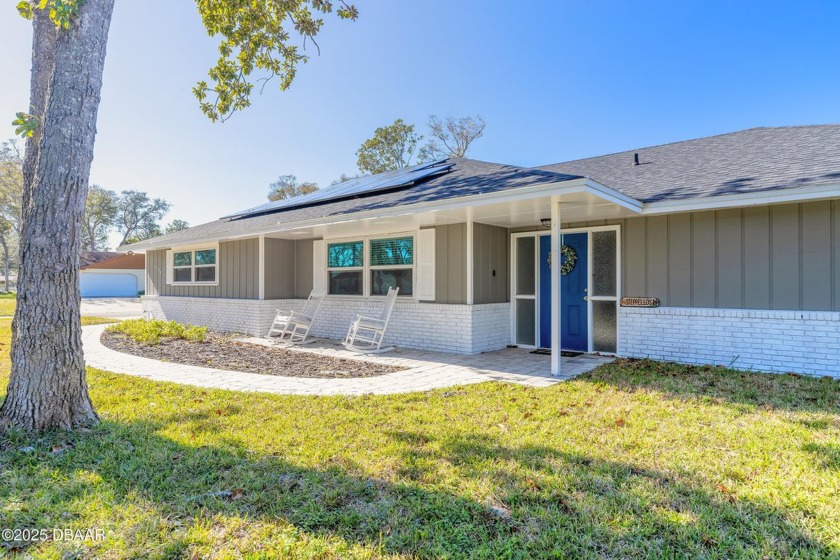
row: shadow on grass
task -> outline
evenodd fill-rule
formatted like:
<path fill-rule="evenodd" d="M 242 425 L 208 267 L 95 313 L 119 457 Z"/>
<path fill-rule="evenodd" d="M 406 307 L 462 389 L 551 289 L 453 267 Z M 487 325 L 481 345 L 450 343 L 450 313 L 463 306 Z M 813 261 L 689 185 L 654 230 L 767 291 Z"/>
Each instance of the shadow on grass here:
<path fill-rule="evenodd" d="M 70 519 L 88 519 L 87 504 L 100 501 L 106 518 L 116 511 L 145 507 L 144 519 L 114 528 L 127 542 L 125 555 L 174 558 L 191 556 L 193 545 L 217 546 L 190 532 L 194 527 L 229 529 L 237 518 L 270 523 L 274 532 L 287 531 L 287 541 L 305 536 L 323 539 L 321 554 L 332 545 L 361 546 L 371 552 L 426 557 L 599 557 L 798 556 L 827 557 L 840 552 L 808 537 L 784 512 L 703 487 L 700 483 L 674 481 L 666 474 L 617 462 L 602 461 L 537 446 L 508 447 L 492 437 L 456 437 L 436 441 L 421 433 L 399 432 L 388 434 L 400 449 L 388 480 L 373 478 L 346 458 L 335 456 L 314 468 L 295 465 L 282 456 L 257 454 L 230 440 L 211 447 L 190 447 L 161 435 L 169 423 L 182 421 L 177 417 L 164 422 L 121 423 L 108 421 L 90 433 L 53 434 L 54 442 L 72 438 L 73 447 L 54 455 L 49 452 L 50 438 L 34 442 L 38 450 L 26 454 L 18 449 L 31 441 L 13 437 L 0 459 L 7 482 L 0 487 L 0 502 L 17 506 L 0 510 L 0 525 L 11 527 L 53 527 L 60 512 Z M 259 547 L 260 536 L 246 533 L 241 542 L 228 542 L 227 546 Z M 446 477 L 438 477 L 440 469 L 450 470 Z M 474 500 L 462 495 L 487 496 Z M 331 555 L 349 555 L 346 549 Z"/>
<path fill-rule="evenodd" d="M 819 443 L 810 443 L 803 446 L 803 449 L 813 454 L 818 461 L 824 468 L 840 471 L 840 445 L 836 444 L 828 443 L 823 444 Z"/>
<path fill-rule="evenodd" d="M 776 374 L 740 371 L 720 367 L 687 365 L 649 360 L 620 359 L 577 377 L 578 380 L 605 383 L 627 392 L 640 389 L 653 390 L 665 393 L 677 398 L 698 398 L 711 403 L 723 402 L 754 407 L 760 406 L 788 410 L 834 413 L 840 415 L 840 380 L 788 374 Z"/>

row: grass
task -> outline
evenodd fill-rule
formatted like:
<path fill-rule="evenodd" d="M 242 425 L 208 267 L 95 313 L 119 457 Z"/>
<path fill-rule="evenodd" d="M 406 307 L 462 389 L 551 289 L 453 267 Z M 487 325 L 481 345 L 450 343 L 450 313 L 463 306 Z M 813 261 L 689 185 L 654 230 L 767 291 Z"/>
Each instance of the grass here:
<path fill-rule="evenodd" d="M 16 306 L 16 292 L 0 292 L 0 316 L 9 316 L 14 315 L 15 310 Z"/>
<path fill-rule="evenodd" d="M 121 333 L 142 344 L 153 345 L 159 344 L 162 338 L 172 338 L 198 342 L 205 341 L 208 328 L 181 324 L 174 321 L 135 319 L 128 319 L 107 328 L 109 332 Z"/>
<path fill-rule="evenodd" d="M 34 557 L 250 558 L 524 558 L 547 557 L 616 558 L 840 558 L 840 381 L 666 365 L 643 361 L 611 364 L 576 380 L 542 390 L 498 383 L 396 396 L 299 397 L 206 390 L 89 370 L 89 384 L 103 423 L 92 431 L 7 437 L 0 452 L 0 527 L 103 528 L 106 541 L 35 543 L 24 551 Z M 8 349 L 8 325 L 0 324 L 0 342 Z M 9 369 L 5 355 L 0 368 Z"/>

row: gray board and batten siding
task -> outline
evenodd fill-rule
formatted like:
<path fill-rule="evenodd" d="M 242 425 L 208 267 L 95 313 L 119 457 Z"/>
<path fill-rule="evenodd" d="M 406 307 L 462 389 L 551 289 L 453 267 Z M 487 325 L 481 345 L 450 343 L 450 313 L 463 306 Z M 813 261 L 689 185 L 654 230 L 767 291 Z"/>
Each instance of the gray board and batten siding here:
<path fill-rule="evenodd" d="M 150 295 L 168 296 L 259 299 L 259 239 L 249 239 L 220 242 L 217 256 L 218 268 L 218 285 L 174 285 L 166 283 L 166 250 L 148 251 L 146 255 L 147 271 L 146 293 Z"/>
<path fill-rule="evenodd" d="M 509 231 L 505 228 L 477 223 L 473 223 L 473 283 L 474 289 L 473 298 L 475 304 L 501 303 L 508 302 L 510 298 L 509 286 L 510 274 L 509 262 L 510 240 Z"/>
<path fill-rule="evenodd" d="M 659 298 L 662 306 L 680 307 L 779 310 L 840 311 L 840 200 L 749 207 L 569 224 L 563 228 L 617 224 L 621 226 L 623 297 L 641 296 Z"/>
<path fill-rule="evenodd" d="M 273 238 L 265 238 L 265 299 L 304 299 L 308 297 L 313 285 L 313 240 L 292 240 Z"/>

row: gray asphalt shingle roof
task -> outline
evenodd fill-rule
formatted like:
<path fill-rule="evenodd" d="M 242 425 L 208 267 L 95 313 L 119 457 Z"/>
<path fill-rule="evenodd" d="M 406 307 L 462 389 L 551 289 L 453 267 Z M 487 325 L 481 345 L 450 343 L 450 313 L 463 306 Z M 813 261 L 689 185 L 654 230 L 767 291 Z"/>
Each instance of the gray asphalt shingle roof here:
<path fill-rule="evenodd" d="M 836 183 L 840 183 L 840 125 L 817 125 L 752 129 L 533 168 L 528 168 L 456 158 L 451 171 L 411 186 L 361 197 L 298 208 L 291 208 L 265 215 L 239 219 L 222 219 L 149 240 L 154 244 L 183 244 L 198 240 L 233 237 L 281 223 L 289 223 L 425 202 L 437 201 L 587 177 L 642 202 L 692 199 L 728 194 L 756 192 Z M 142 242 L 129 247 L 143 250 L 150 243 Z M 634 156 L 639 153 L 640 165 L 634 165 Z"/>
<path fill-rule="evenodd" d="M 697 198 L 721 195 L 840 183 L 840 125 L 816 125 L 749 129 L 743 131 L 627 151 L 538 167 L 543 170 L 583 175 L 643 202 Z M 640 165 L 633 165 L 635 152 L 639 154 Z"/>
<path fill-rule="evenodd" d="M 541 184 L 571 180 L 580 177 L 547 171 L 459 158 L 449 158 L 454 164 L 450 171 L 414 185 L 391 191 L 378 193 L 367 196 L 305 207 L 288 209 L 264 215 L 233 220 L 225 218 L 154 238 L 153 243 L 180 244 L 203 239 L 233 237 L 258 228 L 267 227 L 280 223 L 291 223 L 314 219 L 418 203 L 446 200 L 466 196 L 496 192 Z M 146 241 L 126 247 L 141 249 L 148 245 Z"/>

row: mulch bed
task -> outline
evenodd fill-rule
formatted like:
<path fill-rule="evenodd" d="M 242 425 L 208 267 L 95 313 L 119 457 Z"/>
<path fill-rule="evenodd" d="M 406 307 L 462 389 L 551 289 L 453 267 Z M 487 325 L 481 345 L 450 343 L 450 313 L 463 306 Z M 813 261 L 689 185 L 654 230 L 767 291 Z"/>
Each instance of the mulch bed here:
<path fill-rule="evenodd" d="M 358 378 L 379 376 L 406 369 L 357 360 L 333 358 L 309 352 L 293 351 L 237 341 L 238 335 L 208 332 L 205 342 L 193 342 L 180 339 L 163 339 L 159 345 L 141 345 L 125 335 L 105 331 L 100 340 L 105 346 L 113 350 L 138 356 L 169 362 L 219 369 L 271 375 L 308 378 Z"/>

